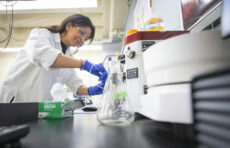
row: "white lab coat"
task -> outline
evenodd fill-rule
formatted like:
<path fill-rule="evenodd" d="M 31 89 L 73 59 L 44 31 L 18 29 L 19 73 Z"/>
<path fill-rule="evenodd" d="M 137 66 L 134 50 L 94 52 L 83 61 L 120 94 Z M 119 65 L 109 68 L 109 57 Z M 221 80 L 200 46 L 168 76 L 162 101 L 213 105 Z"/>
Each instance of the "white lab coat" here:
<path fill-rule="evenodd" d="M 53 85 L 57 82 L 59 82 L 66 85 L 72 92 L 76 93 L 80 85 L 83 85 L 81 80 L 76 74 L 75 69 L 67 68 L 52 68 L 50 67 L 55 61 L 58 55 L 62 53 L 61 42 L 59 33 L 52 33 L 46 29 L 40 29 L 36 28 L 31 31 L 29 37 L 26 42 L 23 48 L 19 52 L 8 73 L 3 81 L 0 86 L 0 102 L 9 103 L 12 98 L 15 98 L 14 102 L 27 102 L 50 101 L 54 99 L 51 96 L 50 91 Z M 69 47 L 66 51 L 65 55 L 71 56 Z"/>

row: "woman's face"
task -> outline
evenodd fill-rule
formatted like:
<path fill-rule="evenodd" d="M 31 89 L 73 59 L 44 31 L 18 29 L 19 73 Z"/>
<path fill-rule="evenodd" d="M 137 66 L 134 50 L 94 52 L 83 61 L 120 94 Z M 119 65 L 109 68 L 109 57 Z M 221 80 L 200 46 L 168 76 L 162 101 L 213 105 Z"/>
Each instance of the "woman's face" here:
<path fill-rule="evenodd" d="M 67 25 L 66 30 L 66 32 L 64 44 L 65 44 L 69 47 L 70 46 L 76 47 L 77 46 L 82 46 L 87 39 L 88 41 L 89 36 L 91 35 L 91 31 L 90 27 L 86 26 L 79 26 Z"/>

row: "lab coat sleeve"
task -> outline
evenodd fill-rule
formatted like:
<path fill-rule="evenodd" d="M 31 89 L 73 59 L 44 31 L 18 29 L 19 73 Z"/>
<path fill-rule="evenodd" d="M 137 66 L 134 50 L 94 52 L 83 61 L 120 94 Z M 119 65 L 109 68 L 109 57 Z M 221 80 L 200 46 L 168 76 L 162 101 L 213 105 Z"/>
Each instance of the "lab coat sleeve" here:
<path fill-rule="evenodd" d="M 82 79 L 80 78 L 79 77 L 76 73 L 74 69 L 71 69 L 71 73 L 72 73 L 69 78 L 66 82 L 66 86 L 74 93 L 76 94 L 78 90 L 78 88 L 82 85 L 84 85 Z"/>
<path fill-rule="evenodd" d="M 28 39 L 27 40 L 25 45 L 23 48 L 26 52 L 30 61 L 35 64 L 41 66 L 47 70 L 52 66 L 55 61 L 57 57 L 61 52 L 60 50 L 54 48 L 54 39 L 52 39 L 52 37 L 51 32 L 50 32 L 46 29 L 33 29 L 30 34 Z"/>

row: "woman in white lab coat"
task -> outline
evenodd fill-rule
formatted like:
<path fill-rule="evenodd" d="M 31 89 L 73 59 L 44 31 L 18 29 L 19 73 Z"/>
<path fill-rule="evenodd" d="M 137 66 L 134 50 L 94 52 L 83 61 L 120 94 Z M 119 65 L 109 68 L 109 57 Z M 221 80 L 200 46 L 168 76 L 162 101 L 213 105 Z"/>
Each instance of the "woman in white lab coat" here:
<path fill-rule="evenodd" d="M 80 95 L 97 95 L 101 94 L 107 77 L 107 73 L 105 69 L 102 65 L 90 63 L 88 60 L 82 60 L 71 57 L 70 46 L 79 47 L 83 45 L 86 40 L 90 40 L 91 43 L 94 38 L 95 28 L 88 17 L 79 14 L 75 14 L 66 18 L 59 26 L 53 26 L 36 28 L 32 30 L 23 48 L 19 52 L 11 68 L 0 86 L 0 102 L 9 103 L 12 99 L 16 102 L 29 102 L 48 101 L 52 101 L 53 99 L 50 92 L 54 84 L 57 83 L 65 84 L 73 93 Z M 75 72 L 74 68 L 80 68 L 81 70 L 85 70 L 99 77 L 100 83 L 94 86 L 88 87 L 85 86 Z"/>

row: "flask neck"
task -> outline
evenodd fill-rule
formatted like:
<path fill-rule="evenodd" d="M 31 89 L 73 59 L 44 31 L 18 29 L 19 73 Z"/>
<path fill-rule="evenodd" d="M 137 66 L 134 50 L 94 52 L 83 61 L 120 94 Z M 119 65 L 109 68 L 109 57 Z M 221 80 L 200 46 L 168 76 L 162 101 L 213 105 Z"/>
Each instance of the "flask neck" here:
<path fill-rule="evenodd" d="M 110 61 L 108 68 L 108 73 L 120 73 L 121 71 L 120 67 L 120 63 L 117 61 Z"/>

